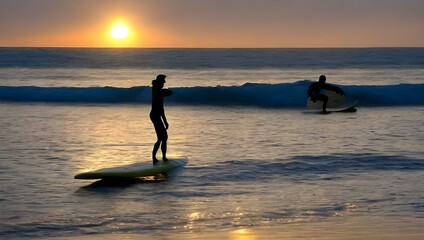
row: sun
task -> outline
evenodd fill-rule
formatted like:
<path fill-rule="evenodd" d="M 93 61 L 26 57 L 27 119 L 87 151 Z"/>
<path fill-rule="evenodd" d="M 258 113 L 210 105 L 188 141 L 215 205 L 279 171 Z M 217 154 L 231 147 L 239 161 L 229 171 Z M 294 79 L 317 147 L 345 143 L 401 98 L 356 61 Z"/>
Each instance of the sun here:
<path fill-rule="evenodd" d="M 127 26 L 121 23 L 114 25 L 111 31 L 111 34 L 112 38 L 119 40 L 125 39 L 127 38 L 129 34 L 129 30 Z"/>

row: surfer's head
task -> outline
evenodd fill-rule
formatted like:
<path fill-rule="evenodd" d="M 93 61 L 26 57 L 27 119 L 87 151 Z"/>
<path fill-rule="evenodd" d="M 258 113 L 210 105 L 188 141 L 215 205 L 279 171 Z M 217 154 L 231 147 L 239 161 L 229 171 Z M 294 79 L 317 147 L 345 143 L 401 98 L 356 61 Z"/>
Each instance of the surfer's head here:
<path fill-rule="evenodd" d="M 167 76 L 163 74 L 159 74 L 156 78 L 156 79 L 152 81 L 152 85 L 155 86 L 159 86 L 163 87 L 164 83 L 166 83 L 165 79 Z"/>
<path fill-rule="evenodd" d="M 323 83 L 322 84 L 326 82 L 326 76 L 325 75 L 321 75 L 319 78 L 319 83 Z"/>

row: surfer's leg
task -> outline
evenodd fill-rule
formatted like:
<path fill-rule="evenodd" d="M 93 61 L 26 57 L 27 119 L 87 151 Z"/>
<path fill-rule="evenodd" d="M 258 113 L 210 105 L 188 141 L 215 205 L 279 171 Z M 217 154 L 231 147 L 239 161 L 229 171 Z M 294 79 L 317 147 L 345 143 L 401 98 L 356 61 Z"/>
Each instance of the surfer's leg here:
<path fill-rule="evenodd" d="M 325 95 L 323 95 L 322 99 L 323 97 L 323 112 L 326 113 L 327 113 L 327 109 L 326 111 L 328 101 L 328 97 Z"/>
<path fill-rule="evenodd" d="M 150 116 L 152 122 L 154 126 L 157 137 L 157 141 L 155 143 L 153 147 L 152 153 L 152 157 L 153 163 L 157 163 L 158 161 L 156 157 L 156 154 L 161 144 L 162 140 L 163 131 L 166 131 L 164 127 L 161 119 L 157 117 Z"/>
<path fill-rule="evenodd" d="M 157 163 L 158 161 L 156 157 L 156 154 L 158 150 L 161 143 L 161 142 L 159 139 L 154 145 L 153 149 L 152 154 L 153 163 Z"/>
<path fill-rule="evenodd" d="M 315 96 L 315 100 L 319 100 L 323 102 L 323 112 L 326 113 L 327 113 L 326 107 L 327 109 L 328 98 L 327 96 L 323 94 L 318 94 L 320 95 Z"/>
<path fill-rule="evenodd" d="M 167 131 L 165 130 L 162 137 L 163 137 L 162 140 L 161 148 L 163 159 L 163 161 L 167 161 L 168 160 L 166 156 L 167 148 L 167 142 L 168 138 Z"/>

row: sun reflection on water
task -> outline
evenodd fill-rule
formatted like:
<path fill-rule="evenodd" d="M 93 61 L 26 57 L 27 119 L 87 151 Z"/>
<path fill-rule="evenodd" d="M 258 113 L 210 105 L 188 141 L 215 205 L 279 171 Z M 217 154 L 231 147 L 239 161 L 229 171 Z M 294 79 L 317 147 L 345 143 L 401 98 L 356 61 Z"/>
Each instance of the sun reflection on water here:
<path fill-rule="evenodd" d="M 245 229 L 239 229 L 231 232 L 230 231 L 229 238 L 231 240 L 255 240 L 258 238 L 253 230 Z"/>
<path fill-rule="evenodd" d="M 78 159 L 78 168 L 82 171 L 94 170 L 96 169 L 114 167 L 131 164 L 150 161 L 151 150 L 155 137 L 151 126 L 150 119 L 139 117 L 148 110 L 129 107 L 125 109 L 121 107 L 119 112 L 114 111 L 113 107 L 106 108 L 100 107 L 94 107 L 99 113 L 90 117 L 87 121 L 81 122 L 79 127 L 74 129 L 71 134 L 80 142 L 83 142 L 81 154 Z"/>

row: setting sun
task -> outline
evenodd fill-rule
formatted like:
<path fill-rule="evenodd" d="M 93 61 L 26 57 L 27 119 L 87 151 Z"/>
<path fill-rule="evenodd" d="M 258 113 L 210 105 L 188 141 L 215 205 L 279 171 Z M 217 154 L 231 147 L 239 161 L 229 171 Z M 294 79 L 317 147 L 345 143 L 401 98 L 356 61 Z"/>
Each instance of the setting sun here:
<path fill-rule="evenodd" d="M 119 48 L 131 47 L 135 47 L 140 43 L 138 38 L 139 30 L 137 25 L 127 19 L 119 18 L 115 18 L 115 20 L 110 21 L 105 29 L 98 32 L 103 32 L 103 41 L 106 46 L 110 47 Z"/>
<path fill-rule="evenodd" d="M 112 38 L 117 39 L 124 39 L 128 37 L 129 31 L 127 26 L 123 24 L 117 24 L 112 28 L 111 33 Z"/>

